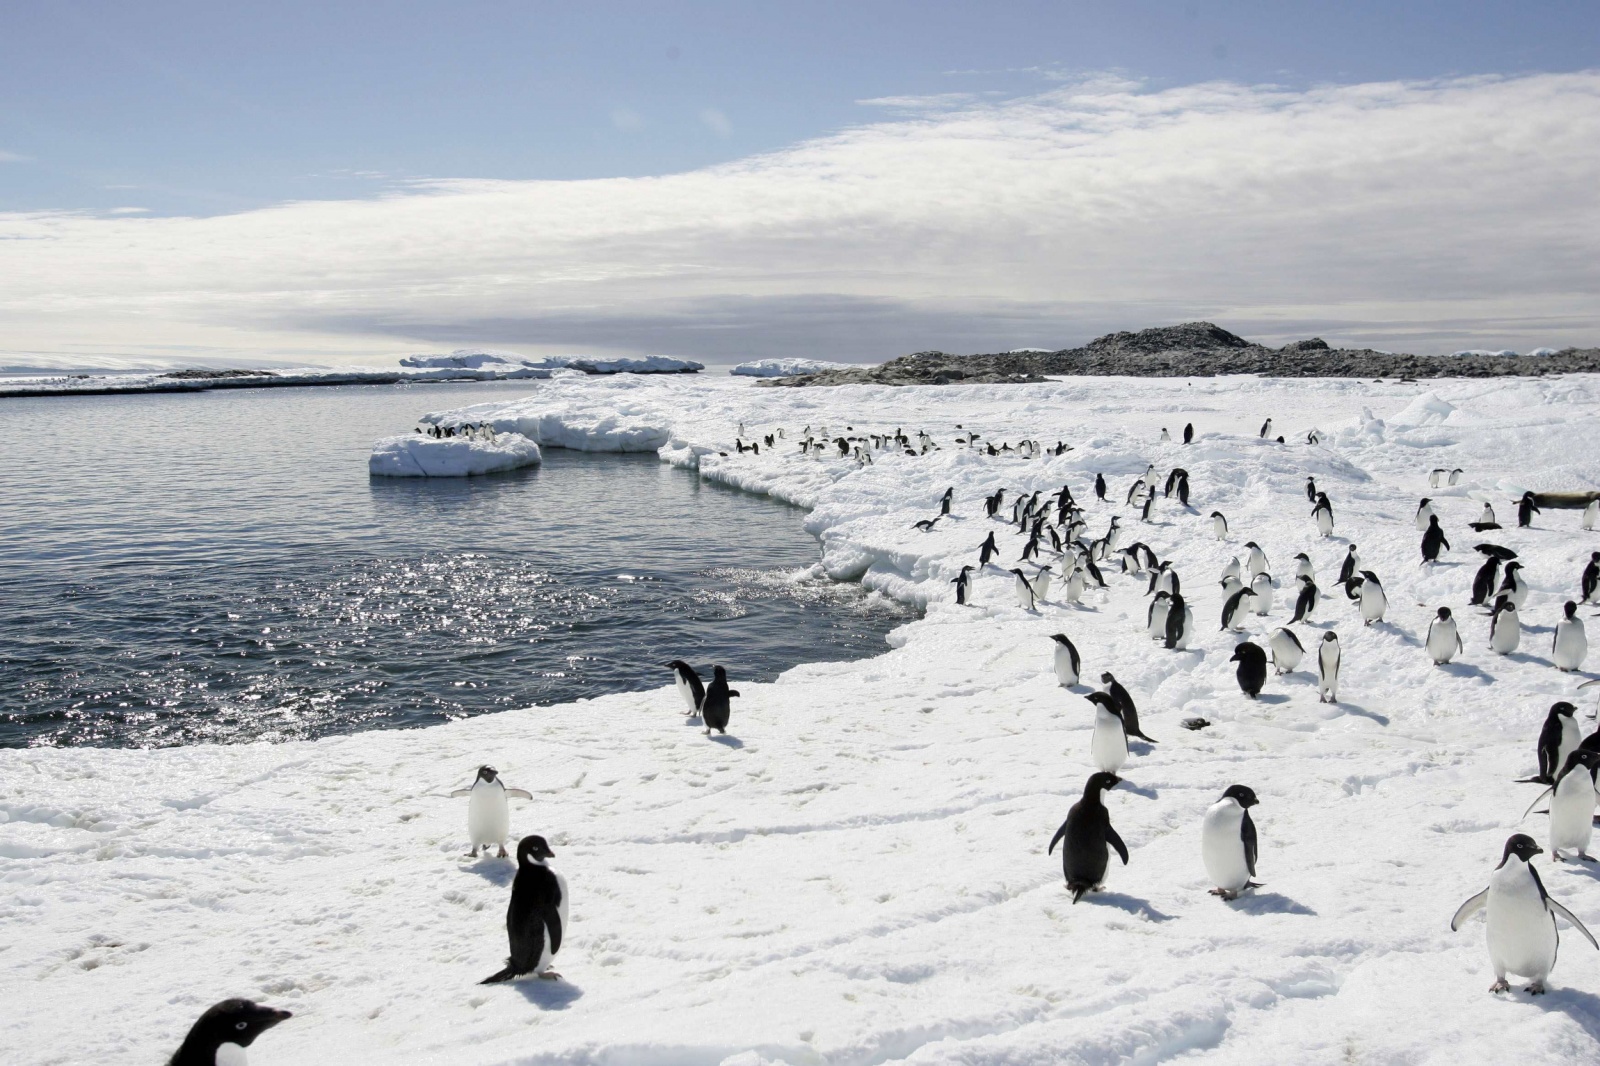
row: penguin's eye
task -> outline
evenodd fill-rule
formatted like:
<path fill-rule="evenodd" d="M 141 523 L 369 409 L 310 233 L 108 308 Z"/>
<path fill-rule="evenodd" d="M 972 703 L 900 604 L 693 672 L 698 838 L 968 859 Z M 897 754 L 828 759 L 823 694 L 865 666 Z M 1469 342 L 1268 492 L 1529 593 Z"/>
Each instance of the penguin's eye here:
<path fill-rule="evenodd" d="M 247 1028 L 247 1022 L 243 1021 L 236 1022 L 235 1028 L 242 1031 Z"/>

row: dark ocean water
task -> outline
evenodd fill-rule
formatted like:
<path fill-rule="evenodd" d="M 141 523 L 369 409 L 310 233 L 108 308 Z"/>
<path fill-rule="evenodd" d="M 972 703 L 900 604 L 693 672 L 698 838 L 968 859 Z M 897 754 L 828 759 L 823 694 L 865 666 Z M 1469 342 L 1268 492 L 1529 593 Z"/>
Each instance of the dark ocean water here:
<path fill-rule="evenodd" d="M 666 659 L 725 664 L 734 680 L 766 680 L 799 662 L 863 657 L 884 651 L 884 634 L 911 614 L 852 587 L 794 579 L 818 554 L 796 508 L 711 485 L 648 456 L 591 455 L 548 449 L 541 468 L 471 479 L 373 479 L 365 468 L 373 438 L 410 429 L 420 413 L 527 394 L 528 383 L 315 388 L 158 395 L 0 400 L 0 747 L 42 744 L 136 746 L 294 738 L 433 723 L 467 715 L 667 684 Z"/>

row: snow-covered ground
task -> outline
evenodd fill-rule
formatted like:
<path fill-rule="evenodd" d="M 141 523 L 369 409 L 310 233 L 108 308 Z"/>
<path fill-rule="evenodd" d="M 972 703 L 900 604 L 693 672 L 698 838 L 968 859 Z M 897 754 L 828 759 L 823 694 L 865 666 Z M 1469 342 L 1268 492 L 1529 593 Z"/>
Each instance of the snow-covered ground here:
<path fill-rule="evenodd" d="M 1492 996 L 1481 918 L 1451 934 L 1455 906 L 1482 887 L 1537 788 L 1512 780 L 1534 771 L 1534 739 L 1552 700 L 1595 701 L 1549 663 L 1551 629 L 1600 535 L 1580 532 L 1578 511 L 1547 511 L 1531 529 L 1472 534 L 1484 498 L 1509 526 L 1521 490 L 1600 488 L 1600 378 L 1380 383 L 1339 380 L 1074 380 L 1031 386 L 766 390 L 736 378 L 552 378 L 523 400 L 440 415 L 434 422 L 491 422 L 549 445 L 660 451 L 718 481 L 804 504 L 829 572 L 928 606 L 875 660 L 796 667 L 768 686 L 739 681 L 729 738 L 705 738 L 668 687 L 557 706 L 501 713 L 434 728 L 276 745 L 0 752 L 0 1041 L 7 1063 L 159 1062 L 206 1004 L 246 995 L 296 1012 L 251 1049 L 256 1066 L 278 1063 L 1160 1063 L 1577 1063 L 1600 1056 L 1600 955 L 1568 930 L 1548 996 Z M 979 509 L 992 489 L 1053 491 L 1068 483 L 1100 535 L 1112 515 L 1177 567 L 1201 625 L 1195 649 L 1169 652 L 1145 640 L 1143 583 L 1108 570 L 1109 591 L 1030 613 L 1015 607 L 1009 573 L 981 572 L 968 608 L 952 604 L 949 580 L 992 529 L 1011 567 L 1024 540 Z M 535 798 L 513 803 L 513 834 L 544 833 L 572 890 L 571 926 L 557 964 L 564 981 L 478 987 L 502 963 L 510 862 L 465 859 L 465 801 L 447 798 L 485 761 Z M 1236 687 L 1216 579 L 1247 539 L 1262 544 L 1282 587 L 1306 550 L 1330 599 L 1298 633 L 1308 648 L 1330 626 L 1344 643 L 1339 705 L 1318 704 L 1311 660 L 1250 702 Z M 1112 868 L 1106 890 L 1072 906 L 1048 842 L 1090 773 L 1088 688 L 1061 690 L 1050 671 L 1052 632 L 1071 635 L 1091 682 L 1107 669 L 1132 691 L 1155 746 L 1138 746 L 1107 806 L 1132 858 Z M 1209 895 L 1198 847 L 1202 812 L 1234 782 L 1256 790 L 1263 888 L 1231 905 Z M 1517 549 L 1532 584 L 1521 651 L 1491 654 L 1483 616 L 1466 604 L 1481 539 Z M 800 457 L 794 434 L 808 425 L 831 436 L 925 428 L 942 448 L 922 457 L 881 453 L 874 464 Z M 1365 629 L 1332 581 L 1350 539 L 1388 590 L 1388 619 Z M 1146 526 L 1120 500 L 1147 463 L 1189 470 L 1193 510 L 1163 498 Z M 1600 929 L 1600 869 L 1540 858 L 1551 894 Z M 1437 605 L 1463 619 L 1466 654 L 1435 668 L 1419 645 Z M 1420 568 L 1413 512 L 1430 495 L 1455 548 L 1437 568 Z M 1073 444 L 1059 458 L 988 457 L 953 443 L 971 430 L 990 440 Z M 1302 488 L 1309 473 L 1333 499 L 1336 535 L 1318 538 Z M 789 440 L 755 455 L 732 448 L 740 421 L 749 440 L 784 425 Z M 911 528 L 954 485 L 955 512 L 926 533 Z M 1290 617 L 1284 587 L 1271 614 L 1248 625 L 1255 640 Z M 1456 487 L 1427 488 L 1434 467 L 1463 469 Z M 1157 439 L 1192 420 L 1198 437 L 1190 447 Z M 1211 538 L 1211 510 L 1229 516 L 1230 540 Z M 1110 481 L 1112 503 L 1092 500 L 1094 473 Z M 1289 444 L 1256 439 L 1267 415 Z"/>
<path fill-rule="evenodd" d="M 475 437 L 436 438 L 415 433 L 385 437 L 375 443 L 369 459 L 369 471 L 372 475 L 398 477 L 453 477 L 478 475 L 540 464 L 542 456 L 538 445 L 520 434 L 500 432 L 491 439 Z"/>
<path fill-rule="evenodd" d="M 832 369 L 860 369 L 862 364 L 850 364 L 803 358 L 775 358 L 751 361 L 738 364 L 729 371 L 731 375 L 765 378 L 799 376 Z"/>

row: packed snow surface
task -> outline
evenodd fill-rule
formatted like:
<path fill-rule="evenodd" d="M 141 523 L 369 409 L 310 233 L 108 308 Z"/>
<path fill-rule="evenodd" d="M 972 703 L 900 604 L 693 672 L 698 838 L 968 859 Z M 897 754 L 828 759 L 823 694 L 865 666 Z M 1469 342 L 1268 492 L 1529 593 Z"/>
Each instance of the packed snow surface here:
<path fill-rule="evenodd" d="M 738 364 L 729 371 L 731 375 L 765 378 L 798 376 L 834 369 L 859 369 L 862 365 L 833 362 L 802 358 L 781 358 L 757 360 Z"/>
<path fill-rule="evenodd" d="M 1600 488 L 1600 378 L 1386 384 L 1346 380 L 1074 380 L 1027 386 L 762 390 L 735 378 L 551 378 L 521 400 L 430 416 L 434 424 L 490 423 L 549 445 L 659 452 L 709 480 L 805 505 L 827 572 L 928 607 L 876 660 L 795 667 L 771 685 L 739 681 L 729 736 L 704 737 L 660 666 L 640 664 L 656 690 L 497 714 L 423 730 L 372 732 L 311 742 L 154 750 L 14 750 L 0 753 L 0 1041 L 7 1063 L 159 1062 L 210 1002 L 240 994 L 295 1012 L 250 1049 L 253 1063 L 761 1064 L 1260 1063 L 1580 1063 L 1600 1057 L 1600 955 L 1567 927 L 1548 996 L 1493 995 L 1481 917 L 1450 933 L 1455 907 L 1486 885 L 1508 835 L 1521 827 L 1545 842 L 1546 819 L 1522 814 L 1534 797 L 1535 741 L 1550 703 L 1572 698 L 1589 732 L 1595 695 L 1550 664 L 1551 631 L 1600 535 L 1582 532 L 1577 511 L 1545 511 L 1530 529 L 1468 530 L 1487 499 L 1509 526 L 1520 491 Z M 985 494 L 1057 489 L 1069 483 L 1097 538 L 1113 517 L 1177 568 L 1197 618 L 1194 647 L 1170 652 L 1144 638 L 1145 582 L 1106 564 L 1107 589 L 1022 610 L 1004 568 L 976 572 L 969 607 L 953 604 L 950 581 L 991 531 L 1012 568 L 1025 539 L 980 509 Z M 479 987 L 503 962 L 510 861 L 466 858 L 466 801 L 448 798 L 484 762 L 534 799 L 512 801 L 512 835 L 545 834 L 571 887 L 571 923 L 551 980 Z M 1047 844 L 1090 773 L 1088 685 L 1065 691 L 1051 672 L 1054 632 L 1070 635 L 1091 685 L 1108 669 L 1130 690 L 1155 745 L 1137 744 L 1107 805 L 1132 860 L 1075 906 Z M 1218 630 L 1221 570 L 1252 539 L 1264 548 L 1280 592 L 1243 635 L 1258 642 L 1289 619 L 1295 552 L 1309 553 L 1326 600 L 1298 631 L 1307 659 L 1250 701 L 1234 682 L 1233 635 Z M 1256 790 L 1262 887 L 1229 904 L 1209 894 L 1199 846 L 1203 813 L 1234 782 Z M 1530 585 L 1520 652 L 1491 654 L 1485 616 L 1466 602 L 1483 540 L 1517 550 Z M 819 437 L 926 430 L 940 447 L 917 457 L 886 447 L 869 464 L 800 452 L 805 427 Z M 1600 869 L 1542 857 L 1538 867 L 1552 896 L 1600 930 Z M 1333 579 L 1350 541 L 1387 588 L 1388 617 L 1366 628 Z M 1161 496 L 1146 525 L 1123 496 L 1148 465 L 1188 469 L 1192 508 Z M 1438 605 L 1455 610 L 1467 650 L 1437 668 L 1420 645 Z M 1344 647 L 1338 704 L 1317 702 L 1314 643 L 1333 628 Z M 1427 494 L 1453 545 L 1439 566 L 1420 567 L 1414 510 Z M 976 431 L 983 442 L 1071 443 L 1059 457 L 991 456 L 954 441 Z M 1335 534 L 1318 537 L 1302 487 L 1308 474 L 1332 497 Z M 914 527 L 953 486 L 953 512 L 926 533 Z M 757 454 L 733 448 L 739 422 L 747 440 L 788 428 Z M 1160 431 L 1194 422 L 1195 444 L 1159 443 Z M 1458 485 L 1429 489 L 1432 468 L 1462 469 Z M 1213 539 L 1211 510 L 1228 516 L 1229 539 Z M 1257 438 L 1267 415 L 1288 445 Z M 1110 482 L 1109 503 L 1092 497 L 1096 471 Z"/>
<path fill-rule="evenodd" d="M 369 471 L 372 475 L 400 477 L 449 477 L 485 474 L 539 464 L 542 458 L 539 445 L 519 433 L 495 433 L 492 439 L 474 437 L 436 438 L 414 433 L 382 438 L 374 444 L 369 460 Z"/>

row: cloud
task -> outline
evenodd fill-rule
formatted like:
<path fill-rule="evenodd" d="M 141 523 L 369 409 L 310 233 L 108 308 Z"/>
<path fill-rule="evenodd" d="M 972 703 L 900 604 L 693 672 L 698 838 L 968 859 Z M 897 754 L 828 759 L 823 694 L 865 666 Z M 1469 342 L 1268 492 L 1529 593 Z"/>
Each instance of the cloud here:
<path fill-rule="evenodd" d="M 32 157 L 7 151 L 0 150 L 0 163 L 23 162 L 33 162 Z"/>
<path fill-rule="evenodd" d="M 1418 351 L 1600 341 L 1600 258 L 1594 254 L 1600 210 L 1600 72 L 1290 89 L 1215 82 L 1153 92 L 1114 78 L 1082 79 L 1036 95 L 908 113 L 725 165 L 661 177 L 575 181 L 429 180 L 367 199 L 297 203 L 213 218 L 111 218 L 59 213 L 0 214 L 0 321 L 9 344 L 60 349 L 88 334 L 98 343 L 334 346 L 374 351 L 422 340 L 751 357 L 800 354 L 882 358 L 929 346 L 963 351 L 1074 344 L 1102 331 L 1204 316 L 1269 341 L 1311 334 Z"/>
<path fill-rule="evenodd" d="M 150 209 L 148 208 L 136 206 L 121 206 L 109 209 L 109 214 L 116 215 L 132 215 L 149 213 Z"/>
<path fill-rule="evenodd" d="M 726 137 L 731 135 L 733 131 L 732 123 L 721 110 L 713 108 L 706 108 L 700 112 L 701 121 L 706 127 L 721 136 Z"/>

